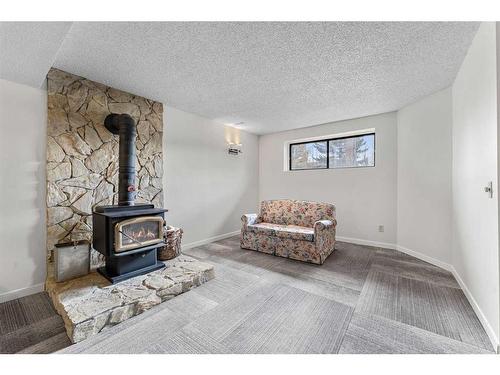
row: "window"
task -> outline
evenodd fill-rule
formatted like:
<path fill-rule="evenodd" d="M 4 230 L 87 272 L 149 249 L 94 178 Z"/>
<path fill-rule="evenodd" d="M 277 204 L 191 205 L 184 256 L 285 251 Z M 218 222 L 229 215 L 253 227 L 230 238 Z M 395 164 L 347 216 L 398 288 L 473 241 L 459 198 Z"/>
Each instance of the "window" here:
<path fill-rule="evenodd" d="M 327 168 L 328 161 L 327 154 L 328 146 L 326 141 L 322 141 L 318 142 L 314 142 L 295 144 L 291 145 L 291 164 L 290 169 L 296 170 L 303 169 L 314 169 Z"/>
<path fill-rule="evenodd" d="M 375 166 L 375 133 L 360 135 L 297 143 L 290 144 L 289 157 L 289 170 L 324 169 L 353 168 L 360 167 L 371 167 Z"/>

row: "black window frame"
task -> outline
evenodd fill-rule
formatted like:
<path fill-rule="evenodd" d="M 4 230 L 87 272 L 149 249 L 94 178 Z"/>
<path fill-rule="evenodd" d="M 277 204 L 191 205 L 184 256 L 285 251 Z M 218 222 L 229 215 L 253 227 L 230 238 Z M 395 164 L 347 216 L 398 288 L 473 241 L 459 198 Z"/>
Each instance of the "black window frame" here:
<path fill-rule="evenodd" d="M 301 142 L 290 143 L 288 151 L 289 165 L 289 171 L 319 170 L 338 169 L 366 168 L 372 168 L 376 166 L 376 132 L 369 132 L 371 133 L 356 134 L 356 135 L 337 137 L 327 138 Z M 373 135 L 373 165 L 365 166 L 358 166 L 334 168 L 330 168 L 330 141 L 352 138 L 357 138 L 369 135 Z M 306 168 L 292 169 L 292 146 L 322 142 L 326 142 L 327 144 L 327 150 L 326 167 L 312 168 Z"/>

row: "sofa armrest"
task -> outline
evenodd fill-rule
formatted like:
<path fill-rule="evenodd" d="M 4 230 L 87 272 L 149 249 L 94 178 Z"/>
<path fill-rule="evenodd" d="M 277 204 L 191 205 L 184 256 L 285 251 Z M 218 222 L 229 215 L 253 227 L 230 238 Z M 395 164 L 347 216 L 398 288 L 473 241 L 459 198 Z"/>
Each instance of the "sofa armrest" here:
<path fill-rule="evenodd" d="M 320 221 L 316 221 L 314 225 L 314 229 L 315 233 L 317 233 L 323 230 L 328 229 L 335 229 L 336 225 L 336 220 L 318 220 Z"/>
<path fill-rule="evenodd" d="M 331 220 L 324 220 L 316 221 L 314 225 L 314 236 L 315 246 L 320 255 L 321 261 L 321 265 L 329 255 L 333 252 L 335 248 L 335 244 L 336 228 L 337 223 L 335 219 Z"/>
<path fill-rule="evenodd" d="M 242 223 L 242 229 L 246 229 L 248 225 L 254 224 L 257 222 L 258 216 L 257 214 L 245 214 L 241 217 Z"/>

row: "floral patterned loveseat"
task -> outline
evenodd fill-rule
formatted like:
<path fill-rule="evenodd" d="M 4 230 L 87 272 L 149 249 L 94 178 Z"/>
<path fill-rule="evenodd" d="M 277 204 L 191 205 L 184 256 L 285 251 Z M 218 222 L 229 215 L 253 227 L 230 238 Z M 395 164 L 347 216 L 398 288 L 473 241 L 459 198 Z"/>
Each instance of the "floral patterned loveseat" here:
<path fill-rule="evenodd" d="M 335 248 L 336 215 L 335 206 L 331 204 L 292 200 L 270 200 L 261 202 L 260 214 L 246 214 L 242 216 L 241 248 L 254 250 L 279 256 L 312 263 L 322 264 Z"/>

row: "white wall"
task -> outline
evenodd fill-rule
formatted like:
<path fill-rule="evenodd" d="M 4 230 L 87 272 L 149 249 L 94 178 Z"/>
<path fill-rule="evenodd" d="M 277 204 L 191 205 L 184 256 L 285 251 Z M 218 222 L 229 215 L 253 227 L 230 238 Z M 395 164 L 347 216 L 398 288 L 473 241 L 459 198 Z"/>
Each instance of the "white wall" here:
<path fill-rule="evenodd" d="M 453 222 L 452 263 L 467 292 L 472 298 L 480 319 L 486 324 L 487 331 L 498 343 L 500 310 L 499 305 L 498 215 L 497 131 L 496 27 L 494 23 L 482 23 L 465 58 L 452 88 L 453 104 L 453 165 L 452 169 L 453 187 Z M 489 181 L 494 181 L 494 195 L 492 199 L 482 190 Z"/>
<path fill-rule="evenodd" d="M 397 244 L 453 266 L 457 277 L 492 340 L 498 342 L 500 322 L 500 300 L 498 239 L 498 146 L 497 71 L 495 23 L 484 23 L 480 27 L 451 90 L 453 123 L 450 135 L 450 90 L 445 90 L 395 112 L 262 136 L 258 137 L 167 106 L 164 113 L 165 197 L 168 223 L 184 228 L 184 244 L 192 244 L 239 230 L 241 213 L 258 211 L 258 200 L 281 198 L 309 199 L 336 203 L 339 221 L 338 236 L 393 247 Z M 46 91 L 0 80 L 0 235 L 3 241 L 0 250 L 0 302 L 41 289 L 45 276 L 45 182 Z M 291 140 L 376 128 L 376 168 L 284 172 L 284 143 Z M 237 157 L 229 156 L 226 149 L 227 141 L 243 143 L 243 154 Z M 488 181 L 494 181 L 494 198 L 490 199 L 482 190 Z M 452 185 L 451 204 L 449 198 L 450 169 Z M 451 232 L 445 223 L 449 218 L 451 206 Z M 377 232 L 380 224 L 385 225 L 385 233 Z M 417 153 L 425 145 L 425 152 Z"/>
<path fill-rule="evenodd" d="M 452 155 L 452 112 L 451 87 L 427 97 L 398 111 L 398 182 L 397 219 L 398 231 L 397 242 L 400 249 L 419 253 L 447 264 L 451 264 L 451 227 L 452 201 L 451 196 L 452 186 L 451 177 Z"/>
<path fill-rule="evenodd" d="M 171 210 L 167 215 L 169 224 L 182 227 L 185 231 L 183 243 L 187 244 L 205 240 L 239 230 L 241 214 L 256 211 L 258 198 L 258 137 L 254 135 L 221 125 L 206 119 L 165 106 L 164 121 L 165 172 L 164 177 L 166 207 Z M 2 240 L 0 251 L 0 302 L 43 290 L 46 273 L 45 250 L 45 158 L 47 104 L 45 89 L 36 89 L 0 79 L 0 117 L 1 121 L 0 154 L 0 233 Z M 243 143 L 243 153 L 239 156 L 227 155 L 227 141 Z"/>
<path fill-rule="evenodd" d="M 45 156 L 47 107 L 46 102 L 46 91 L 6 81 L 0 79 L 0 119 L 1 123 L 0 148 L 0 236 L 2 240 L 0 248 L 0 302 L 41 290 L 46 274 L 45 245 Z"/>
<path fill-rule="evenodd" d="M 335 204 L 337 209 L 338 227 L 337 236 L 341 239 L 354 239 L 359 242 L 366 240 L 385 246 L 394 247 L 396 242 L 397 146 L 397 121 L 396 112 L 325 124 L 284 132 L 260 136 L 260 200 L 286 198 L 330 202 Z M 284 144 L 288 141 L 304 138 L 375 128 L 376 136 L 376 167 L 320 170 L 284 171 Z M 385 225 L 384 233 L 378 232 L 378 225 Z"/>
<path fill-rule="evenodd" d="M 169 211 L 166 217 L 169 224 L 183 228 L 184 232 L 183 244 L 187 245 L 237 231 L 241 228 L 241 217 L 243 213 L 255 212 L 258 204 L 258 136 L 231 128 L 204 118 L 169 107 L 164 106 L 164 147 L 165 165 L 164 182 L 166 207 Z M 227 142 L 242 143 L 243 153 L 237 156 L 229 155 L 227 149 Z"/>

